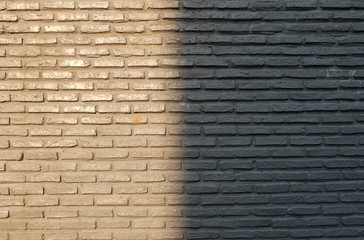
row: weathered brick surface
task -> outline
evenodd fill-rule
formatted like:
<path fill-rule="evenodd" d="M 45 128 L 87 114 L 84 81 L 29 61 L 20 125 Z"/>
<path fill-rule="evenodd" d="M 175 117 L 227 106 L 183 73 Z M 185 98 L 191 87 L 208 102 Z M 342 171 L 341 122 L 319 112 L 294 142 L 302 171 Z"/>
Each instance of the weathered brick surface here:
<path fill-rule="evenodd" d="M 81 0 L 10 0 L 0 1 L 0 240 L 123 240 L 236 239 L 364 239 L 364 233 L 364 136 L 364 90 L 364 24 L 364 0 Z"/>

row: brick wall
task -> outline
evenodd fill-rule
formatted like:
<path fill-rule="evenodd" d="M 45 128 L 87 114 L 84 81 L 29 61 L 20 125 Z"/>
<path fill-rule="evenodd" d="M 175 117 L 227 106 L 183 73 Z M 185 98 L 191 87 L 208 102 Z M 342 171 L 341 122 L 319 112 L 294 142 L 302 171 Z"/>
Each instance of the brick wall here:
<path fill-rule="evenodd" d="M 111 0 L 107 1 L 9 0 L 0 3 L 0 240 L 123 240 L 236 239 L 333 239 L 358 240 L 364 238 L 364 159 L 364 89 L 364 0 Z"/>

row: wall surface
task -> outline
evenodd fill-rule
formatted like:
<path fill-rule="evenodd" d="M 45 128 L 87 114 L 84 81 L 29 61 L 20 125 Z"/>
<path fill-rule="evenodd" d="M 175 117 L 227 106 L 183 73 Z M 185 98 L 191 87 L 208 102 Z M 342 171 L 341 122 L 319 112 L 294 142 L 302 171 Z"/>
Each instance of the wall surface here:
<path fill-rule="evenodd" d="M 102 0 L 76 1 L 8 0 L 0 3 L 0 240 L 148 240 L 217 239 L 313 239 L 358 240 L 364 238 L 364 102 L 364 0 Z"/>

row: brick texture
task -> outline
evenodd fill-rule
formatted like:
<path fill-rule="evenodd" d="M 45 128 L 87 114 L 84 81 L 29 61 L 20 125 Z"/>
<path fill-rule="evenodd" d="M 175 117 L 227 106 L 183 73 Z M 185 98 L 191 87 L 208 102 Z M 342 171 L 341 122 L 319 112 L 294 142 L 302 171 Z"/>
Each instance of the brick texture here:
<path fill-rule="evenodd" d="M 205 239 L 309 239 L 358 240 L 364 238 L 364 102 L 364 0 L 55 0 L 0 0 L 0 240 L 182 240 Z"/>

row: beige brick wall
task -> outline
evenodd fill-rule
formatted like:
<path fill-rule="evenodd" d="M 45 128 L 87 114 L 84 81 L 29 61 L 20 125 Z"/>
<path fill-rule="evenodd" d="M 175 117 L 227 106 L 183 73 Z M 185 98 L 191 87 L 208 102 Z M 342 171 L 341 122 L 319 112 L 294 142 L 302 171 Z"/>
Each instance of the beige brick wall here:
<path fill-rule="evenodd" d="M 183 100 L 178 91 L 179 82 L 175 79 L 181 75 L 178 68 L 183 63 L 177 55 L 178 43 L 177 24 L 163 17 L 163 12 L 174 13 L 179 11 L 180 3 L 176 1 L 135 0 L 95 1 L 57 1 L 18 0 L 14 1 L 0 1 L 0 223 L 0 240 L 65 240 L 88 239 L 99 240 L 122 239 L 183 239 L 183 234 L 179 229 L 170 227 L 170 219 L 180 219 L 182 212 L 183 177 L 181 173 L 183 152 L 177 149 L 183 144 L 178 136 L 183 129 L 175 127 L 182 120 L 180 115 L 167 110 L 167 104 L 173 104 Z"/>

